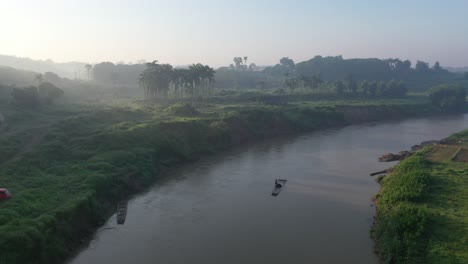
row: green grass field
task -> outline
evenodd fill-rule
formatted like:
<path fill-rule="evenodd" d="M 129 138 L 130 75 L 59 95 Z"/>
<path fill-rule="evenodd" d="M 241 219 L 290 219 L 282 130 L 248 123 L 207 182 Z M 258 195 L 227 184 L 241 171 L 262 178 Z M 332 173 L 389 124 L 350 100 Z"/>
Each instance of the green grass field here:
<path fill-rule="evenodd" d="M 383 179 L 381 191 L 377 197 L 378 201 L 378 219 L 373 231 L 374 236 L 377 240 L 377 248 L 385 263 L 468 263 L 468 160 L 465 154 L 468 147 L 468 130 L 448 138 L 447 143 L 429 147 L 397 166 L 395 172 Z"/>

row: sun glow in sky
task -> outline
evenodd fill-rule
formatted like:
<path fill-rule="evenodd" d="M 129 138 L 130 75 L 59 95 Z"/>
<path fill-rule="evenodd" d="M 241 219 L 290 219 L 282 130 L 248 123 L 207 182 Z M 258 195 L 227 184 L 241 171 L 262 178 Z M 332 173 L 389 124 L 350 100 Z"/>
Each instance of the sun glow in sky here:
<path fill-rule="evenodd" d="M 249 56 L 249 61 L 261 65 L 276 63 L 282 56 L 288 56 L 297 61 L 305 60 L 318 55 L 342 55 L 346 58 L 357 57 L 397 58 L 433 62 L 438 59 L 445 66 L 468 66 L 468 21 L 466 16 L 468 1 L 460 0 L 443 1 L 429 0 L 396 0 L 392 1 L 376 0 L 337 0 L 333 1 L 291 0 L 139 0 L 0 0 L 0 54 L 41 59 L 51 59 L 58 62 L 73 61 L 91 62 L 112 61 L 135 62 L 142 59 L 149 61 L 154 59 L 179 65 L 199 62 L 218 66 L 230 64 L 234 56 Z"/>

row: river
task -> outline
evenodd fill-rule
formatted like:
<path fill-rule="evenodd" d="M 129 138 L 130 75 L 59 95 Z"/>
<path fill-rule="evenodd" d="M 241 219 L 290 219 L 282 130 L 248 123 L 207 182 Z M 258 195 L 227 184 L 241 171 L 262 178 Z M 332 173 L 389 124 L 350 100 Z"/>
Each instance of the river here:
<path fill-rule="evenodd" d="M 122 263 L 152 264 L 187 263 L 203 264 L 218 263 L 232 264 L 269 263 L 377 263 L 378 259 L 373 250 L 374 245 L 369 232 L 375 211 L 371 201 L 379 186 L 369 174 L 390 167 L 395 163 L 378 163 L 377 156 L 386 153 L 409 149 L 413 145 L 427 140 L 440 139 L 468 127 L 468 115 L 459 115 L 357 125 L 314 132 L 298 136 L 274 139 L 244 146 L 213 157 L 209 157 L 171 171 L 146 192 L 131 199 L 128 203 L 127 217 L 124 225 L 117 225 L 115 214 L 97 231 L 89 245 L 69 262 L 72 264 L 109 263 L 115 264 Z M 277 197 L 270 196 L 275 178 L 287 178 L 286 186 Z"/>

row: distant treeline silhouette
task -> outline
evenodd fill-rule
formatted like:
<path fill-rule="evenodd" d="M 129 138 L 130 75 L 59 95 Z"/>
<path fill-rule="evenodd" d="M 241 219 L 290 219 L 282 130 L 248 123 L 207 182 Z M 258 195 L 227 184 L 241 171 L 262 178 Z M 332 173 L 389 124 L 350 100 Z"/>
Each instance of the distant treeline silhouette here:
<path fill-rule="evenodd" d="M 248 62 L 248 57 L 233 57 L 233 63 L 228 66 L 217 69 L 210 81 L 211 89 L 272 89 L 289 88 L 293 90 L 297 88 L 308 88 L 313 89 L 336 86 L 335 90 L 340 92 L 341 88 L 339 81 L 347 83 L 351 78 L 358 84 L 364 81 L 387 82 L 394 80 L 405 83 L 409 91 L 424 91 L 434 86 L 445 83 L 468 83 L 468 73 L 453 73 L 445 69 L 437 62 L 432 66 L 420 60 L 413 64 L 410 60 L 370 58 L 366 59 L 345 59 L 341 56 L 327 57 L 317 56 L 309 60 L 298 63 L 287 57 L 282 57 L 277 65 L 265 67 L 258 66 L 254 63 Z M 147 63 L 142 61 L 136 64 L 131 64 L 104 62 L 93 64 L 81 64 L 81 74 L 77 80 L 99 85 L 135 88 L 142 84 L 139 80 L 140 76 L 147 68 Z M 0 83 L 11 85 L 30 85 L 33 81 L 34 72 L 19 71 L 6 67 L 0 67 Z M 184 74 L 178 81 L 170 83 L 176 87 L 180 81 L 183 88 L 179 88 L 177 96 L 185 96 L 189 93 L 197 93 L 198 84 L 193 84 L 194 88 L 188 88 L 187 73 L 189 66 L 183 67 L 171 67 L 175 74 Z M 60 86 L 69 79 L 64 78 L 51 71 L 44 73 L 45 80 Z M 206 82 L 206 77 L 201 77 Z M 155 96 L 146 94 L 148 97 Z"/>

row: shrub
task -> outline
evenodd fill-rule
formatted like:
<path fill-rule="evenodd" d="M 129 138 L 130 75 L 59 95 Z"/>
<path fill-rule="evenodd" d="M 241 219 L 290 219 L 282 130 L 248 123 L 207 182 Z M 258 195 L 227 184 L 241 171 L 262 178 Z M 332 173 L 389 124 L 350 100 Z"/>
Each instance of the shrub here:
<path fill-rule="evenodd" d="M 453 111 L 459 111 L 464 109 L 465 105 L 466 90 L 462 87 L 458 85 L 452 85 L 444 84 L 446 85 L 441 85 L 431 88 L 429 94 L 432 104 L 444 110 Z"/>
<path fill-rule="evenodd" d="M 49 104 L 53 103 L 53 101 L 60 97 L 64 95 L 64 91 L 51 83 L 47 82 L 43 82 L 38 86 L 39 94 L 43 99 L 45 103 Z"/>
<path fill-rule="evenodd" d="M 166 112 L 179 116 L 196 116 L 200 114 L 194 107 L 189 104 L 185 103 L 178 103 L 170 106 L 166 109 Z"/>
<path fill-rule="evenodd" d="M 427 229 L 428 215 L 427 211 L 424 207 L 420 207 L 410 203 L 403 202 L 391 207 L 380 209 L 378 215 L 379 220 L 378 227 L 375 231 L 375 234 L 378 238 L 378 248 L 381 253 L 385 263 L 424 263 L 423 259 L 424 253 L 427 243 L 424 238 Z"/>
<path fill-rule="evenodd" d="M 398 173 L 389 178 L 384 188 L 386 188 L 385 195 L 382 195 L 382 202 L 387 203 L 393 203 L 401 201 L 416 201 L 422 198 L 425 193 L 429 179 L 429 174 L 426 172 L 418 172 L 414 172 L 404 173 Z"/>
<path fill-rule="evenodd" d="M 390 176 L 386 177 L 382 180 L 382 188 L 378 201 L 377 222 L 373 229 L 373 234 L 377 241 L 377 248 L 381 255 L 385 263 L 424 263 L 425 253 L 428 243 L 427 239 L 425 239 L 428 229 L 428 212 L 425 206 L 417 203 L 427 194 L 430 177 L 428 168 L 429 162 L 423 158 L 420 154 L 416 154 L 398 165 Z"/>
<path fill-rule="evenodd" d="M 39 96 L 37 88 L 33 86 L 29 86 L 31 87 L 19 88 L 14 88 L 12 92 L 13 99 L 14 99 L 16 103 L 24 107 L 31 108 L 33 108 L 39 105 Z"/>
<path fill-rule="evenodd" d="M 411 158 L 406 160 L 396 167 L 395 171 L 392 173 L 391 177 L 385 178 L 381 198 L 381 203 L 393 204 L 404 201 L 417 201 L 422 198 L 427 190 L 427 186 L 431 177 L 427 171 L 427 162 L 423 157 L 416 155 Z"/>

